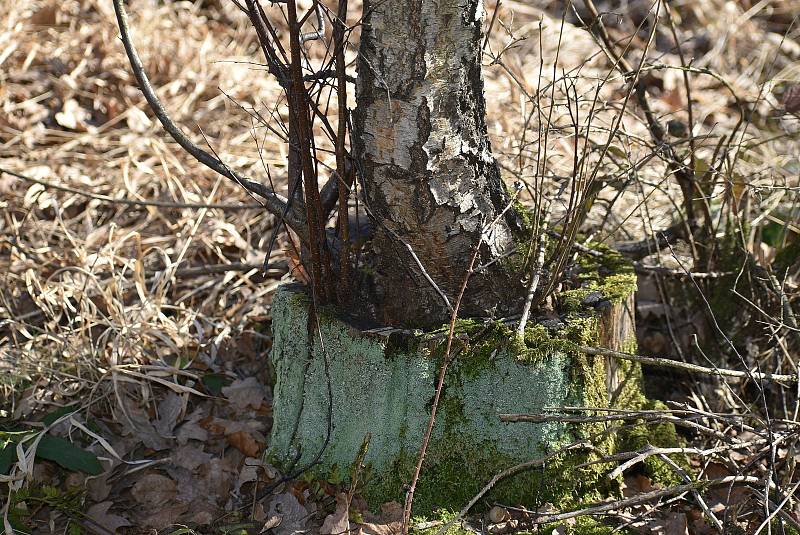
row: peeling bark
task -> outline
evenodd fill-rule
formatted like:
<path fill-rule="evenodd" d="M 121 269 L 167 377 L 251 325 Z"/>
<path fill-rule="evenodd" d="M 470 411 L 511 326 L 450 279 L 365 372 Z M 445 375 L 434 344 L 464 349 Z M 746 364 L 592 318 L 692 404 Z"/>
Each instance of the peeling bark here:
<path fill-rule="evenodd" d="M 356 114 L 356 155 L 360 160 L 368 206 L 379 223 L 373 243 L 379 320 L 386 324 L 425 327 L 446 322 L 449 315 L 445 302 L 422 273 L 406 246 L 410 246 L 434 283 L 453 302 L 464 279 L 471 254 L 483 230 L 510 204 L 487 135 L 481 66 L 482 0 L 365 0 L 360 53 Z M 460 310 L 462 316 L 485 316 L 518 312 L 525 293 L 521 274 L 512 272 L 507 263 L 501 261 L 472 276 Z M 483 265 L 508 254 L 523 231 L 517 213 L 512 209 L 484 234 L 477 265 Z"/>

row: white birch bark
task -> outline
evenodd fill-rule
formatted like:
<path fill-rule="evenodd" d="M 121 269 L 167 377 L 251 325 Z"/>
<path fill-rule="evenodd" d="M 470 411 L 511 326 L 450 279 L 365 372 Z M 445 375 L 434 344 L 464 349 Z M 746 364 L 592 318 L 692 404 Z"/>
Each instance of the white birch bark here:
<path fill-rule="evenodd" d="M 481 26 L 483 10 L 481 0 L 367 0 L 364 6 L 365 17 L 360 52 L 356 118 L 356 156 L 360 159 L 369 207 L 380 222 L 374 244 L 379 306 L 384 323 L 426 326 L 444 322 L 448 316 L 446 304 L 407 250 L 410 245 L 429 277 L 453 303 L 457 297 L 470 257 L 483 229 L 510 204 L 487 138 L 481 66 Z M 520 274 L 508 272 L 508 262 L 499 262 L 473 276 L 461 306 L 464 315 L 487 315 L 517 311 L 524 293 Z M 512 208 L 484 236 L 477 264 L 482 265 L 508 254 L 522 233 L 517 214 Z"/>

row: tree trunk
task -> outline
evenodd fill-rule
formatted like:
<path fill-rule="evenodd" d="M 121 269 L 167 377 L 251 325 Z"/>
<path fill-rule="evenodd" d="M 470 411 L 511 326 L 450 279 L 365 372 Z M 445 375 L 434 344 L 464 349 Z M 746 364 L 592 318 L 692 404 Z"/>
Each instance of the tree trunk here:
<path fill-rule="evenodd" d="M 495 224 L 491 224 L 511 203 L 492 155 L 486 129 L 481 62 L 482 0 L 365 0 L 360 53 L 356 114 L 356 152 L 361 168 L 368 207 L 378 223 L 373 243 L 378 320 L 385 324 L 426 327 L 446 322 L 451 314 L 443 296 L 454 306 L 473 252 L 483 233 L 476 266 L 494 263 L 473 273 L 458 312 L 470 316 L 501 315 L 518 312 L 525 293 L 521 274 L 515 272 L 504 259 L 512 252 L 518 239 L 526 239 L 518 213 L 511 207 Z"/>

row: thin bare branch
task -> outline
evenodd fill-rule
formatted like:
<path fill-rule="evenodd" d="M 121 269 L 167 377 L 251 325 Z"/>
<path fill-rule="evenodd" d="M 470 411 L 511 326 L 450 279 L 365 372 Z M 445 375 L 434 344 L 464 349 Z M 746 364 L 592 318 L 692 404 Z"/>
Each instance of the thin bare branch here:
<path fill-rule="evenodd" d="M 148 104 L 164 128 L 179 145 L 196 159 L 217 173 L 237 183 L 250 192 L 264 199 L 266 209 L 284 222 L 306 241 L 308 234 L 305 223 L 297 215 L 286 209 L 287 200 L 264 185 L 254 181 L 232 170 L 219 159 L 202 149 L 189 139 L 170 117 L 157 95 L 145 71 L 141 60 L 131 38 L 127 14 L 125 10 L 123 0 L 113 0 L 114 7 L 121 36 L 133 73 Z"/>
<path fill-rule="evenodd" d="M 235 210 L 260 209 L 264 207 L 262 204 L 225 204 L 213 203 L 209 204 L 197 203 L 186 203 L 166 201 L 146 200 L 124 199 L 116 198 L 105 195 L 90 192 L 62 185 L 25 175 L 0 167 L 0 176 L 4 173 L 25 181 L 41 185 L 43 187 L 77 195 L 111 204 L 117 204 L 136 207 L 144 207 L 148 206 L 153 207 L 183 209 L 212 209 Z"/>
<path fill-rule="evenodd" d="M 789 384 L 797 383 L 799 378 L 795 375 L 781 374 L 773 374 L 768 372 L 744 371 L 721 368 L 711 368 L 660 357 L 648 357 L 601 348 L 585 346 L 576 346 L 577 350 L 587 354 L 610 357 L 636 362 L 647 365 L 677 369 L 693 373 L 698 373 L 715 376 L 743 379 L 763 380 Z"/>

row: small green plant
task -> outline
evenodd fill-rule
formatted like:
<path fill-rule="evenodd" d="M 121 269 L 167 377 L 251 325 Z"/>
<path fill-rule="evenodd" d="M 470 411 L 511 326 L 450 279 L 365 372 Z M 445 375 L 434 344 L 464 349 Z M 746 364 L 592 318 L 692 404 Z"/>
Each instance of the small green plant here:
<path fill-rule="evenodd" d="M 13 492 L 11 496 L 8 514 L 9 522 L 14 529 L 22 533 L 28 533 L 30 519 L 35 511 L 42 507 L 48 507 L 61 513 L 70 520 L 67 530 L 68 535 L 80 535 L 84 533 L 77 521 L 85 516 L 83 512 L 84 493 L 82 489 L 73 488 L 65 490 L 52 486 L 29 486 Z"/>

